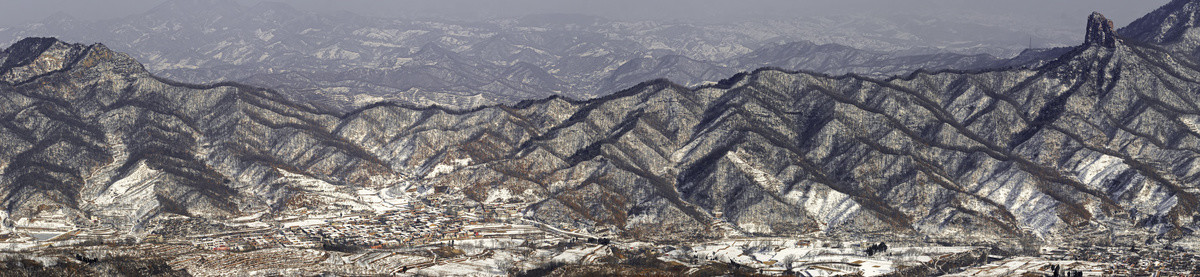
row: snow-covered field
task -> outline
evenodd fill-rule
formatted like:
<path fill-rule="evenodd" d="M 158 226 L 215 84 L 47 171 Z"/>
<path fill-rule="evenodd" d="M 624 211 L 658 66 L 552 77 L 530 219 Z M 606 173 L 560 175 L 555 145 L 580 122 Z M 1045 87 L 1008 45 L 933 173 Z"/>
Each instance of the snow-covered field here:
<path fill-rule="evenodd" d="M 782 272 L 790 268 L 798 274 L 810 276 L 831 276 L 845 274 L 861 273 L 865 276 L 877 276 L 895 271 L 900 266 L 911 266 L 930 261 L 935 257 L 947 254 L 971 251 L 975 247 L 893 247 L 882 253 L 869 256 L 865 253 L 866 243 L 825 243 L 813 240 L 763 238 L 765 239 L 736 239 L 715 241 L 693 245 L 689 251 L 674 251 L 668 254 L 667 259 L 685 262 L 690 261 L 711 261 L 737 264 L 763 270 L 763 272 Z"/>
<path fill-rule="evenodd" d="M 1016 257 L 995 262 L 980 266 L 969 268 L 962 272 L 946 275 L 964 277 L 968 276 L 977 277 L 1023 276 L 1028 273 L 1043 274 L 1048 276 L 1053 273 L 1048 269 L 1049 265 L 1060 265 L 1062 270 L 1082 271 L 1085 276 L 1103 276 L 1104 268 L 1104 264 L 1084 261 L 1049 261 L 1033 257 Z"/>

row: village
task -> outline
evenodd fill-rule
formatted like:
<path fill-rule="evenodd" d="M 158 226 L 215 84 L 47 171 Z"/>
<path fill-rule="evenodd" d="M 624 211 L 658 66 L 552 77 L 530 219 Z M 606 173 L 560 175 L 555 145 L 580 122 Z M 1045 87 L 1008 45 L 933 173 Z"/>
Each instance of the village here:
<path fill-rule="evenodd" d="M 170 267 L 202 275 L 223 275 L 222 268 L 238 268 L 237 272 L 252 274 L 294 274 L 324 272 L 352 275 L 393 274 L 420 274 L 451 275 L 464 274 L 505 275 L 512 273 L 497 270 L 504 267 L 534 268 L 552 261 L 567 264 L 597 264 L 619 252 L 627 254 L 650 248 L 664 262 L 698 268 L 715 263 L 739 267 L 758 274 L 829 276 L 852 274 L 879 276 L 909 269 L 958 262 L 961 271 L 946 276 L 1053 276 L 1056 271 L 1067 276 L 1190 276 L 1200 270 L 1200 257 L 1189 251 L 1160 247 L 1102 247 L 1096 246 L 1044 247 L 1036 257 L 1005 257 L 989 254 L 987 248 L 967 246 L 926 246 L 914 241 L 888 241 L 889 247 L 878 241 L 844 241 L 820 236 L 789 238 L 733 238 L 686 245 L 657 245 L 648 243 L 611 241 L 606 238 L 590 237 L 537 223 L 521 217 L 517 205 L 493 204 L 460 206 L 450 202 L 415 203 L 379 213 L 353 213 L 328 217 L 293 217 L 202 235 L 181 237 L 150 234 L 138 240 L 117 236 L 99 236 L 101 232 L 78 231 L 44 240 L 34 253 L 57 253 L 62 250 L 141 253 L 164 258 Z M 79 243 L 81 240 L 97 241 L 102 244 Z M 81 259 L 69 255 L 58 260 Z"/>
<path fill-rule="evenodd" d="M 273 226 L 247 230 L 190 236 L 189 241 L 201 248 L 219 251 L 246 251 L 276 247 L 299 248 L 320 248 L 324 246 L 381 249 L 424 246 L 460 240 L 495 237 L 496 233 L 482 226 L 498 224 L 520 216 L 518 206 L 511 204 L 486 204 L 469 207 L 458 205 L 450 201 L 431 204 L 406 203 L 395 209 L 379 213 L 361 212 L 329 217 L 293 218 L 285 221 L 271 222 Z"/>
<path fill-rule="evenodd" d="M 1153 248 L 1145 247 L 1110 247 L 1088 246 L 1077 246 L 1066 249 L 1054 249 L 1043 252 L 1042 258 L 1053 261 L 1083 261 L 1103 264 L 1102 272 L 1096 272 L 1104 276 L 1187 276 L 1200 273 L 1200 256 L 1193 252 L 1160 247 Z"/>
<path fill-rule="evenodd" d="M 0 238 L 0 244 L 10 252 L 55 253 L 61 250 L 126 253 L 165 258 L 168 266 L 201 275 L 223 275 L 230 266 L 245 274 L 293 274 L 327 272 L 350 275 L 407 274 L 457 275 L 462 274 L 504 275 L 513 274 L 500 268 L 534 269 L 547 264 L 602 264 L 609 259 L 649 249 L 659 261 L 698 269 L 717 263 L 759 274 L 828 276 L 847 275 L 877 276 L 904 271 L 917 272 L 923 268 L 955 268 L 954 276 L 1006 276 L 1026 274 L 1053 276 L 1055 271 L 1071 276 L 1186 276 L 1200 271 L 1200 257 L 1187 251 L 1165 247 L 1100 247 L 1096 246 L 1046 247 L 1036 256 L 1006 257 L 990 254 L 987 246 L 937 246 L 914 238 L 876 237 L 850 242 L 816 233 L 798 237 L 733 237 L 684 245 L 660 245 L 642 242 L 614 241 L 595 234 L 608 234 L 602 230 L 579 230 L 546 224 L 526 217 L 519 203 L 495 202 L 479 203 L 437 195 L 418 198 L 362 189 L 358 193 L 362 209 L 323 209 L 316 207 L 274 212 L 261 212 L 217 222 L 184 217 L 167 217 L 161 227 L 139 237 L 108 228 L 71 228 L 41 223 L 19 226 L 30 235 L 14 233 Z M 72 261 L 80 258 L 67 256 L 54 259 Z M 37 222 L 57 222 L 57 217 Z"/>

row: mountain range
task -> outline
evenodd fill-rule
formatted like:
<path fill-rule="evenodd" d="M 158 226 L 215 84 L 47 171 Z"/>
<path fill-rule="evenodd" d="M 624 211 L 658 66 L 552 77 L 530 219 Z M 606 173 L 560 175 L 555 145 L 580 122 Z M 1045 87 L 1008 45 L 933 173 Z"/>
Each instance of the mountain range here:
<path fill-rule="evenodd" d="M 577 99 L 596 98 L 655 78 L 667 78 L 686 86 L 711 83 L 740 72 L 769 66 L 834 74 L 851 73 L 882 77 L 907 73 L 917 69 L 982 69 L 1021 52 L 1027 35 L 1051 47 L 1066 46 L 1075 33 L 1026 33 L 1027 27 L 1011 20 L 993 24 L 983 16 L 962 19 L 899 15 L 892 17 L 852 16 L 719 24 L 704 24 L 650 21 L 615 21 L 592 16 L 564 14 L 549 14 L 468 22 L 432 19 L 414 20 L 367 18 L 341 13 L 317 13 L 302 11 L 283 3 L 264 2 L 247 7 L 234 1 L 200 0 L 170 0 L 142 14 L 111 20 L 87 21 L 60 14 L 34 24 L 0 29 L 0 41 L 15 42 L 26 37 L 52 36 L 71 41 L 99 41 L 144 63 L 154 75 L 190 83 L 210 83 L 230 81 L 277 89 L 292 100 L 322 104 L 344 112 L 379 101 L 466 108 L 562 95 Z"/>
<path fill-rule="evenodd" d="M 327 207 L 336 201 L 331 192 L 418 189 L 461 196 L 465 202 L 521 204 L 525 218 L 554 226 L 651 241 L 680 241 L 737 236 L 784 236 L 817 232 L 835 237 L 890 236 L 953 243 L 999 243 L 1030 250 L 1029 241 L 1095 240 L 1097 244 L 1162 239 L 1195 246 L 1200 220 L 1196 196 L 1200 182 L 1200 74 L 1191 22 L 1200 10 L 1194 0 L 1177 0 L 1119 30 L 1097 12 L 1088 17 L 1083 45 L 1029 54 L 1057 56 L 1013 68 L 997 62 L 976 70 L 918 70 L 902 76 L 882 77 L 762 68 L 701 86 L 684 86 L 666 79 L 649 80 L 587 101 L 556 95 L 534 100 L 462 109 L 383 101 L 342 111 L 319 102 L 298 101 L 281 92 L 238 83 L 185 84 L 154 75 L 132 57 L 99 44 L 72 44 L 52 38 L 24 38 L 0 53 L 0 168 L 5 228 L 54 223 L 81 226 L 108 224 L 132 231 L 152 229 L 157 221 L 177 217 L 219 219 L 308 207 Z M 704 75 L 684 57 L 658 60 L 681 74 Z M 415 55 L 450 56 L 446 50 L 427 46 Z M 801 43 L 785 49 L 822 48 Z"/>

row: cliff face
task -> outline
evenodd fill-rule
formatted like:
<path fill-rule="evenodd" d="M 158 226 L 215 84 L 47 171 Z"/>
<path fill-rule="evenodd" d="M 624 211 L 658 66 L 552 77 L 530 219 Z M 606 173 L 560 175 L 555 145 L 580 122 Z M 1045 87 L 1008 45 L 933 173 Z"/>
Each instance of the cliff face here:
<path fill-rule="evenodd" d="M 0 84 L 4 96 L 0 180 L 11 220 L 62 211 L 79 218 L 93 217 L 133 225 L 163 213 L 219 218 L 262 209 L 287 209 L 287 199 L 304 192 L 298 183 L 314 179 L 340 188 L 404 186 L 442 187 L 476 201 L 524 203 L 526 217 L 564 227 L 609 229 L 620 235 L 651 240 L 680 240 L 737 235 L 790 235 L 817 231 L 835 235 L 890 235 L 973 242 L 1039 237 L 1051 240 L 1087 235 L 1118 235 L 1146 232 L 1171 238 L 1192 237 L 1197 227 L 1197 184 L 1200 177 L 1200 118 L 1198 68 L 1193 60 L 1170 50 L 1120 38 L 1100 15 L 1090 17 L 1088 42 L 1039 68 L 966 72 L 921 72 L 887 80 L 765 69 L 737 75 L 714 86 L 686 88 L 664 80 L 650 81 L 599 99 L 577 101 L 556 97 L 516 104 L 460 110 L 381 103 L 341 114 L 286 101 L 274 92 L 232 84 L 201 86 L 179 84 L 150 77 L 137 63 L 100 45 L 85 47 L 31 38 L 8 49 L 2 72 L 24 72 Z M 25 51 L 47 44 L 53 49 L 80 49 L 74 60 L 54 52 Z M 71 60 L 59 68 L 53 60 Z"/>
<path fill-rule="evenodd" d="M 1116 46 L 1117 34 L 1113 26 L 1113 22 L 1097 12 L 1093 12 L 1088 19 L 1087 29 L 1085 37 L 1085 44 L 1090 45 L 1097 45 L 1111 48 Z"/>

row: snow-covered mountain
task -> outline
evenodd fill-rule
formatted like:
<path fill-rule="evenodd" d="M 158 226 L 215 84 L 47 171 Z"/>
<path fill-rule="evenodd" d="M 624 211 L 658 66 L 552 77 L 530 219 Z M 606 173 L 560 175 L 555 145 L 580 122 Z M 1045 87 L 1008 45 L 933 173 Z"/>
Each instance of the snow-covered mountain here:
<path fill-rule="evenodd" d="M 232 1 L 202 0 L 179 0 L 167 2 L 143 14 L 113 20 L 85 21 L 59 15 L 35 24 L 0 29 L 0 40 L 16 41 L 24 37 L 51 36 L 71 41 L 101 42 L 144 63 L 157 76 L 193 83 L 233 81 L 277 89 L 294 99 L 315 102 L 345 110 L 380 101 L 465 108 L 497 103 L 509 103 L 555 95 L 584 99 L 605 95 L 650 79 L 668 78 L 687 87 L 716 81 L 735 73 L 772 65 L 783 69 L 882 76 L 906 74 L 917 69 L 976 69 L 1002 57 L 1014 55 L 1025 47 L 1026 29 L 1017 23 L 990 24 L 983 18 L 937 18 L 899 15 L 892 17 L 842 16 L 718 24 L 700 24 L 647 21 L 631 22 L 613 21 L 592 16 L 551 14 L 473 22 L 365 18 L 347 14 L 318 14 L 297 10 L 285 4 L 266 2 L 247 7 Z M 1043 45 L 1068 46 L 1074 33 L 1066 36 L 1054 32 L 1034 34 Z"/>
<path fill-rule="evenodd" d="M 308 102 L 290 100 L 278 92 L 234 83 L 191 85 L 157 78 L 130 57 L 98 44 L 88 46 L 41 38 L 25 38 L 0 53 L 0 123 L 0 187 L 4 196 L 5 226 L 112 224 L 130 230 L 144 229 L 169 214 L 212 220 L 295 208 L 295 195 L 324 200 L 318 191 L 419 187 L 463 197 L 462 201 L 520 203 L 523 217 L 565 229 L 602 230 L 629 239 L 673 241 L 748 235 L 778 236 L 817 232 L 834 237 L 892 236 L 951 243 L 1000 245 L 1032 251 L 1031 241 L 1085 240 L 1113 244 L 1155 238 L 1196 243 L 1200 168 L 1199 66 L 1189 52 L 1120 36 L 1106 18 L 1095 13 L 1086 20 L 1086 41 L 1033 68 L 927 71 L 887 78 L 767 69 L 738 74 L 709 86 L 687 87 L 660 78 L 594 99 L 574 100 L 558 96 L 464 110 L 383 102 L 341 112 Z M 681 57 L 666 60 L 677 75 L 711 74 Z M 412 54 L 460 64 L 446 48 L 427 46 Z M 1193 10 L 1176 10 L 1172 18 L 1188 16 Z M 1026 55 L 1045 56 L 1057 51 L 1031 51 Z M 514 69 L 513 76 L 539 76 Z"/>

